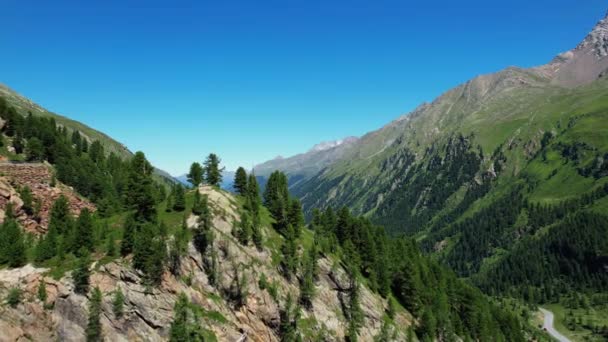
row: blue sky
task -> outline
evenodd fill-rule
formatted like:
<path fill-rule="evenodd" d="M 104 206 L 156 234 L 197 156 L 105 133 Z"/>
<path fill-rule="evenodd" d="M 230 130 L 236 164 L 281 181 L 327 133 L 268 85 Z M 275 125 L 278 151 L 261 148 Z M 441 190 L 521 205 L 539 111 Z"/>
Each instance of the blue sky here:
<path fill-rule="evenodd" d="M 573 48 L 608 10 L 605 1 L 470 1 L 327 1 L 112 1 L 49 1 L 3 0 L 0 36 L 0 81 L 49 109 L 85 123 L 125 143 L 132 150 L 143 150 L 155 165 L 176 175 L 186 172 L 192 160 L 201 160 L 210 152 L 219 153 L 228 169 L 256 164 L 280 155 L 287 156 L 307 150 L 317 142 L 362 134 L 375 129 L 475 75 L 496 71 L 510 65 L 531 66 L 547 63 L 556 53 Z"/>

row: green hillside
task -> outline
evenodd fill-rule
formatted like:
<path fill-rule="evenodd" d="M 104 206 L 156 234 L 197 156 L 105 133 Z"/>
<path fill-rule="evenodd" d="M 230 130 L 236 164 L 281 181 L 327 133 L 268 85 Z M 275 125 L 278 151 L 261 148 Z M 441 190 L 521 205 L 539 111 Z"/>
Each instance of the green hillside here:
<path fill-rule="evenodd" d="M 577 84 L 565 83 L 556 75 L 578 63 L 577 55 L 596 53 L 595 46 L 586 45 L 588 38 L 573 51 L 573 60 L 565 62 L 557 60 L 545 66 L 529 69 L 509 68 L 494 74 L 479 76 L 447 92 L 432 102 L 374 132 L 369 133 L 343 152 L 345 156 L 306 181 L 295 184 L 291 190 L 300 197 L 308 215 L 317 207 L 346 207 L 383 225 L 395 235 L 406 234 L 417 238 L 426 251 L 491 294 L 514 296 L 536 303 L 559 302 L 560 296 L 572 292 L 591 294 L 608 291 L 608 220 L 608 82 L 601 72 L 592 79 Z M 605 18 L 590 35 L 600 34 L 608 22 Z M 600 56 L 593 68 L 598 69 L 607 61 Z M 598 305 L 607 305 L 603 296 Z"/>

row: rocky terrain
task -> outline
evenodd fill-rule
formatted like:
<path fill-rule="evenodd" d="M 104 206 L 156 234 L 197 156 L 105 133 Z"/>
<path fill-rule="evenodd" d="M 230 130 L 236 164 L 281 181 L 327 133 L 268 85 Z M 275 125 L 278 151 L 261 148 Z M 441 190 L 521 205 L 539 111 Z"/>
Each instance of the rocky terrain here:
<path fill-rule="evenodd" d="M 26 231 L 38 234 L 45 232 L 48 225 L 49 217 L 49 212 L 56 199 L 62 195 L 67 198 L 73 214 L 78 215 L 82 209 L 87 208 L 91 211 L 95 211 L 95 206 L 89 201 L 80 196 L 71 188 L 55 180 L 55 186 L 52 186 L 52 175 L 51 166 L 47 164 L 37 163 L 20 163 L 0 162 L 0 209 L 0 222 L 2 222 L 6 214 L 4 209 L 8 202 L 12 202 L 14 210 L 19 222 Z M 19 189 L 28 186 L 33 194 L 33 205 L 37 212 L 30 214 L 26 213 L 23 209 L 23 200 L 20 198 Z"/>
<path fill-rule="evenodd" d="M 298 294 L 297 280 L 288 283 L 280 274 L 272 259 L 272 250 L 268 248 L 261 250 L 239 244 L 231 235 L 233 222 L 239 218 L 235 200 L 227 193 L 201 186 L 200 191 L 208 196 L 213 209 L 216 214 L 213 222 L 216 238 L 213 248 L 217 254 L 219 280 L 212 286 L 204 269 L 206 263 L 190 242 L 187 254 L 182 260 L 178 278 L 166 271 L 159 288 L 147 288 L 142 285 L 142 276 L 131 268 L 128 260 L 116 259 L 108 263 L 92 265 L 91 286 L 98 286 L 103 293 L 101 324 L 104 338 L 113 341 L 159 341 L 167 339 L 173 317 L 173 307 L 178 295 L 183 292 L 203 313 L 200 325 L 213 332 L 219 341 L 278 341 L 280 314 L 287 293 Z M 27 266 L 20 268 L 0 271 L 0 297 L 5 298 L 9 289 L 17 286 L 24 291 L 24 300 L 15 308 L 5 305 L 0 308 L 0 341 L 50 340 L 73 341 L 84 341 L 89 298 L 75 293 L 70 273 L 59 279 L 53 279 L 45 273 L 49 270 Z M 343 340 L 346 324 L 342 311 L 344 296 L 350 286 L 343 268 L 327 257 L 319 259 L 319 277 L 316 283 L 316 295 L 311 310 L 302 310 L 302 320 L 308 323 L 301 329 L 308 340 L 322 336 L 329 341 Z M 371 341 L 380 330 L 387 302 L 366 288 L 362 288 L 360 304 L 364 314 L 364 323 L 359 335 L 362 341 Z M 396 318 L 395 340 L 404 341 L 403 329 L 411 324 L 411 316 L 404 311 L 399 311 Z M 112 311 L 112 293 L 119 288 L 125 296 L 124 316 L 117 318 Z M 229 300 L 237 282 L 243 283 L 246 299 L 244 305 L 239 308 Z M 278 289 L 275 299 L 267 290 L 261 290 L 258 281 L 262 275 Z M 43 304 L 36 296 L 39 283 L 44 278 L 49 298 Z M 190 229 L 197 225 L 197 216 L 190 216 L 187 222 Z M 273 233 L 266 228 L 265 235 Z"/>

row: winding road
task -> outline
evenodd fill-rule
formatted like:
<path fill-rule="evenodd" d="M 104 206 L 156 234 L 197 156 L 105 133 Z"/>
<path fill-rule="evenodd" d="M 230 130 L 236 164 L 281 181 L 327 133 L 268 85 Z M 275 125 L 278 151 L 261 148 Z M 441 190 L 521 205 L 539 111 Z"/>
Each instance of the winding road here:
<path fill-rule="evenodd" d="M 539 308 L 539 309 L 542 313 L 544 317 L 544 320 L 543 327 L 552 337 L 561 342 L 571 342 L 568 338 L 559 333 L 555 328 L 553 324 L 554 324 L 554 314 L 550 311 L 547 310 L 543 308 Z"/>

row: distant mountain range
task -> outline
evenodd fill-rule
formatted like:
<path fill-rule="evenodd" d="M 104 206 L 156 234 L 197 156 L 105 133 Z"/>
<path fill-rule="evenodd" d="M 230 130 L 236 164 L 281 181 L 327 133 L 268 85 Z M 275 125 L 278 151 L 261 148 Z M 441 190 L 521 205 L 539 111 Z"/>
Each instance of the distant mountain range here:
<path fill-rule="evenodd" d="M 232 191 L 234 190 L 233 186 L 234 182 L 235 171 L 224 171 L 222 174 L 222 182 L 220 186 L 223 189 L 228 191 Z M 188 177 L 187 174 L 185 174 L 173 178 L 183 185 L 184 185 L 189 187 L 193 185 L 188 181 Z"/>

